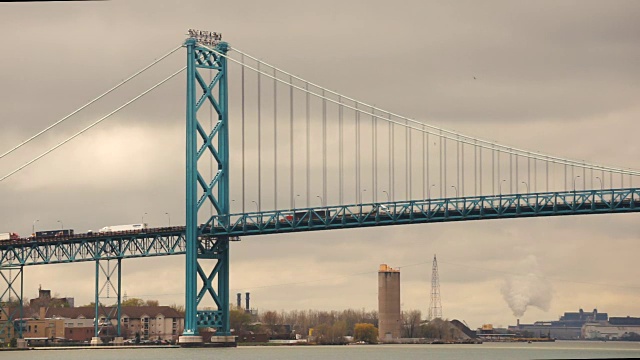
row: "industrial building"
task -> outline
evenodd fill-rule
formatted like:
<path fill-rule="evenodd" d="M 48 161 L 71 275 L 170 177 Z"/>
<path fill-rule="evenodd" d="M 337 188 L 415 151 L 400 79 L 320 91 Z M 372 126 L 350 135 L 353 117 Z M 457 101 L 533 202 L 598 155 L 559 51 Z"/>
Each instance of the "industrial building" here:
<path fill-rule="evenodd" d="M 379 268 L 378 277 L 378 302 L 379 324 L 379 337 L 380 341 L 389 341 L 400 338 L 402 334 L 401 331 L 402 327 L 400 301 L 400 270 L 391 268 L 386 264 L 381 264 Z"/>
<path fill-rule="evenodd" d="M 522 333 L 526 332 L 530 335 L 536 337 L 549 337 L 560 340 L 575 340 L 583 338 L 583 326 L 588 323 L 606 323 L 608 320 L 608 313 L 598 313 L 597 308 L 590 312 L 585 312 L 582 308 L 577 312 L 566 312 L 556 321 L 537 321 L 532 324 L 521 324 L 518 319 L 517 326 L 509 326 L 509 331 L 517 333 Z"/>
<path fill-rule="evenodd" d="M 74 308 L 74 297 L 63 297 L 65 298 L 53 297 L 51 295 L 51 290 L 47 290 L 40 287 L 38 291 L 38 297 L 30 300 L 29 303 L 29 307 L 33 309 L 38 309 L 41 307 L 47 308 L 52 307 L 67 307 Z"/>
<path fill-rule="evenodd" d="M 582 333 L 584 339 L 618 340 L 632 340 L 636 341 L 640 340 L 640 318 L 626 316 L 628 317 L 610 317 L 608 321 L 595 323 L 588 323 L 583 326 Z"/>

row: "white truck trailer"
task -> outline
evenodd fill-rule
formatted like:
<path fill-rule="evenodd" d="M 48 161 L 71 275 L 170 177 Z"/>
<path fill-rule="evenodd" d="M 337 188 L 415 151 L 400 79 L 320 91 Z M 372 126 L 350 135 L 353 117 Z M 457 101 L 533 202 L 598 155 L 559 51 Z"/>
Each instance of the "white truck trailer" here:
<path fill-rule="evenodd" d="M 11 240 L 15 240 L 20 238 L 18 234 L 8 232 L 6 233 L 0 233 L 0 242 L 8 241 Z"/>
<path fill-rule="evenodd" d="M 147 229 L 147 224 L 145 223 L 141 223 L 143 224 L 136 224 L 120 225 L 108 226 L 101 228 L 98 232 L 102 233 L 111 232 L 133 231 L 138 231 L 142 230 Z"/>

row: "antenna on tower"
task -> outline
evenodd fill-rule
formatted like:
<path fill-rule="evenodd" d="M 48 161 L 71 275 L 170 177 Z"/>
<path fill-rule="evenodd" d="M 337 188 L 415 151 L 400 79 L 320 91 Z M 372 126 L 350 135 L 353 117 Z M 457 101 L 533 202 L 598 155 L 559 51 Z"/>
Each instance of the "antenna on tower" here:
<path fill-rule="evenodd" d="M 440 294 L 439 278 L 437 262 L 436 255 L 434 254 L 432 270 L 431 293 L 430 300 L 429 313 L 428 320 L 432 320 L 438 318 L 442 318 L 442 308 Z"/>

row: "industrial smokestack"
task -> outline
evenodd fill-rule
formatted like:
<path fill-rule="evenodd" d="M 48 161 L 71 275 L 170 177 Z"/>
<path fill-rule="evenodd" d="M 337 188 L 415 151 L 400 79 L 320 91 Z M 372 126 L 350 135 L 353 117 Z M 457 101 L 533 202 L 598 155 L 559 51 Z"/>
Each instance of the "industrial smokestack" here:
<path fill-rule="evenodd" d="M 248 292 L 246 292 L 246 310 L 247 312 L 250 311 L 250 293 Z"/>
<path fill-rule="evenodd" d="M 241 299 L 242 295 L 241 293 L 237 293 L 237 307 L 241 309 L 242 303 Z"/>

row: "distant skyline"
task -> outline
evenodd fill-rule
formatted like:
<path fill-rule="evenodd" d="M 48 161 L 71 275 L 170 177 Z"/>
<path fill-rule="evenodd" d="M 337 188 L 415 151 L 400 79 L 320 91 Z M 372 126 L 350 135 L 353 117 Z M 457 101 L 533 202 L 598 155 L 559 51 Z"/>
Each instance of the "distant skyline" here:
<path fill-rule="evenodd" d="M 0 36 L 4 49 L 0 62 L 0 154 L 57 120 L 184 41 L 187 28 L 196 28 L 222 32 L 224 41 L 304 78 L 376 106 L 438 126 L 525 149 L 619 167 L 639 169 L 637 143 L 640 85 L 640 3 L 633 1 L 541 1 L 523 4 L 503 1 L 406 1 L 392 5 L 382 1 L 330 1 L 311 5 L 294 1 L 237 1 L 231 3 L 115 0 L 102 2 L 0 3 Z M 473 328 L 486 323 L 505 326 L 516 323 L 516 316 L 505 299 L 514 285 L 536 293 L 541 308 L 528 306 L 519 321 L 554 320 L 567 311 L 598 309 L 612 316 L 640 316 L 636 304 L 640 286 L 633 268 L 639 248 L 636 214 L 483 221 L 387 227 L 248 237 L 231 245 L 231 304 L 237 292 L 252 292 L 252 306 L 265 310 L 377 308 L 377 268 L 382 263 L 401 268 L 401 300 L 403 309 L 418 309 L 428 316 L 432 255 L 438 256 L 443 317 L 464 320 Z M 15 232 L 24 235 L 38 229 L 73 228 L 77 233 L 109 225 L 147 222 L 152 226 L 184 223 L 184 78 L 183 74 L 139 102 L 6 181 L 0 183 L 0 232 Z M 12 156 L 0 160 L 0 176 L 61 141 L 185 64 L 183 49 L 137 82 L 114 94 Z M 159 300 L 163 304 L 184 303 L 184 257 L 172 256 L 123 261 L 123 292 L 130 297 Z M 94 262 L 26 267 L 24 297 L 36 297 L 38 285 L 84 304 L 94 301 Z M 233 211 L 241 208 L 237 172 L 232 173 Z M 245 207 L 254 209 L 255 187 L 246 193 Z M 231 130 L 238 126 L 238 111 L 231 113 Z M 318 204 L 316 189 L 304 203 Z M 237 154 L 238 138 L 231 139 Z"/>

